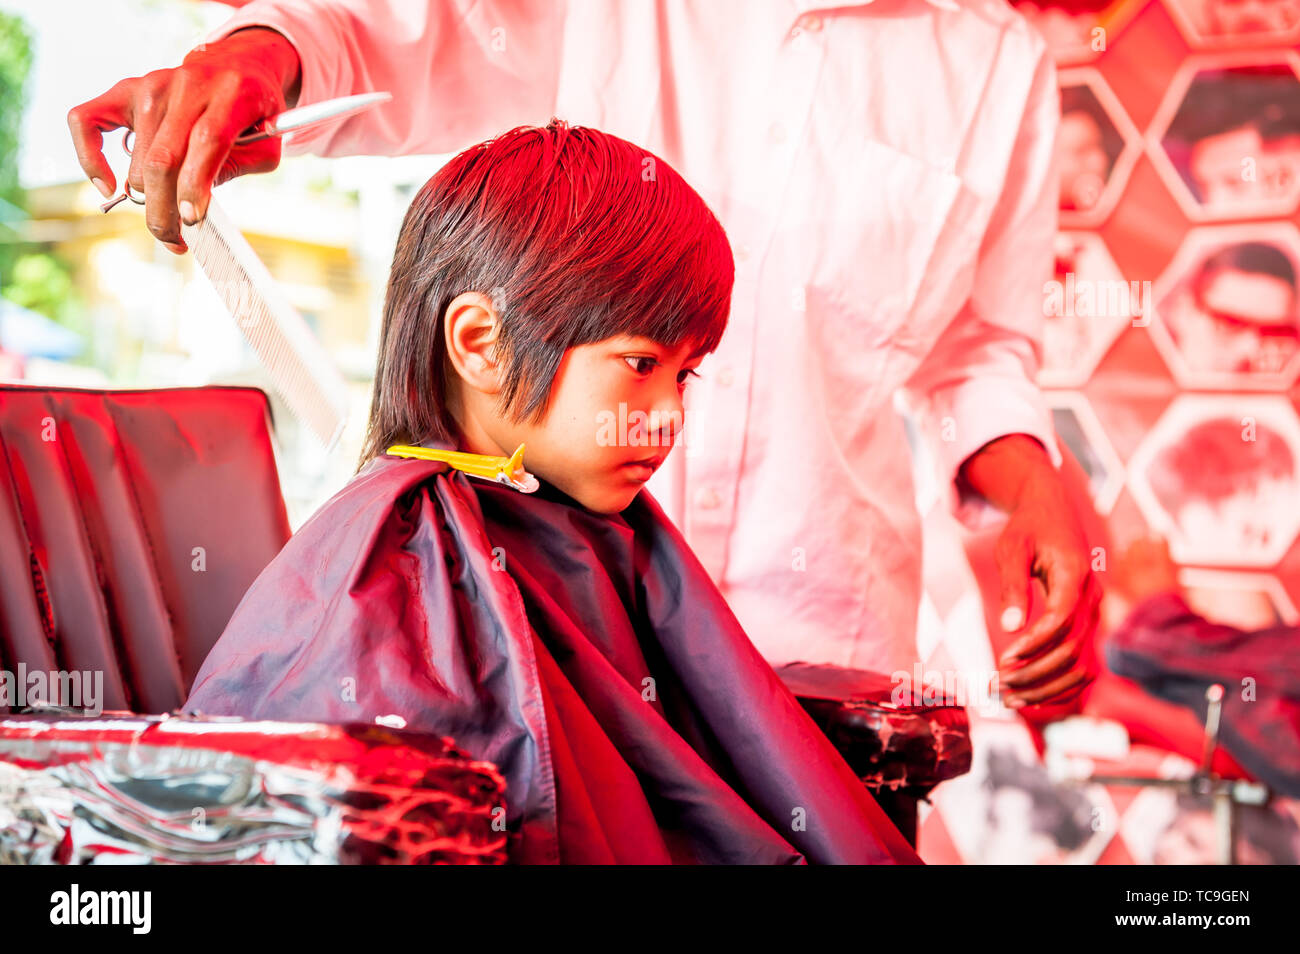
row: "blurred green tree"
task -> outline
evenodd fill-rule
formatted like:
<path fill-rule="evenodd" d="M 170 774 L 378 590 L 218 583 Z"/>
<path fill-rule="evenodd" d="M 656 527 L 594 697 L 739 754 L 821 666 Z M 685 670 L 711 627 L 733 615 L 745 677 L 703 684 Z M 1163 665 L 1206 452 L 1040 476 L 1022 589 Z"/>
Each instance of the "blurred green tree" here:
<path fill-rule="evenodd" d="M 69 267 L 48 249 L 22 240 L 21 229 L 27 215 L 19 173 L 19 147 L 22 121 L 27 103 L 27 81 L 32 65 L 31 37 L 23 20 L 18 16 L 0 12 L 0 295 L 25 307 L 44 314 L 80 332 L 86 331 Z"/>
<path fill-rule="evenodd" d="M 23 251 L 17 240 L 19 223 L 26 217 L 18 168 L 20 130 L 26 104 L 27 82 L 32 63 L 31 37 L 23 20 L 17 16 L 0 12 L 0 288 L 8 287 L 15 263 Z"/>

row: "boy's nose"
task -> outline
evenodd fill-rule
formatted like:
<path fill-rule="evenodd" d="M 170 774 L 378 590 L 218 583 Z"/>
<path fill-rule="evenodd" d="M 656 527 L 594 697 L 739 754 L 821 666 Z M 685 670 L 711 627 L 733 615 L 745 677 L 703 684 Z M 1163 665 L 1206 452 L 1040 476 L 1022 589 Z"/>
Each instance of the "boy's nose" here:
<path fill-rule="evenodd" d="M 684 405 L 680 393 L 675 391 L 670 396 L 666 396 L 656 401 L 650 409 L 650 428 L 656 439 L 656 446 L 671 447 L 680 436 L 684 420 Z"/>

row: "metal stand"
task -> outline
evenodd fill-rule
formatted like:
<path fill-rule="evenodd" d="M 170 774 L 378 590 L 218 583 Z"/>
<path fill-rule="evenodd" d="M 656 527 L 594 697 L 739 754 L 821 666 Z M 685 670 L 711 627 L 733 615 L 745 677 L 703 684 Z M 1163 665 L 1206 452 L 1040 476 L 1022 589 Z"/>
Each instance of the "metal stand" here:
<path fill-rule="evenodd" d="M 1091 784 L 1166 788 L 1210 798 L 1215 829 L 1215 844 L 1216 864 L 1228 865 L 1235 864 L 1235 805 L 1264 805 L 1271 796 L 1266 786 L 1256 783 L 1222 778 L 1212 770 L 1212 759 L 1217 748 L 1225 687 L 1216 683 L 1206 689 L 1207 711 L 1201 764 L 1196 774 L 1186 779 L 1167 779 L 1114 775 L 1093 775 L 1082 781 Z"/>

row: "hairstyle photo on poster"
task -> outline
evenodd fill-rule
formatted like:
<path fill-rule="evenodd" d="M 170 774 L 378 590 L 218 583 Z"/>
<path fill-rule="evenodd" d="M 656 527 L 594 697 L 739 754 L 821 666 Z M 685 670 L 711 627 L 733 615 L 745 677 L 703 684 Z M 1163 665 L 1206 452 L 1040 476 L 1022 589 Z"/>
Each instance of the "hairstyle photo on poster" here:
<path fill-rule="evenodd" d="M 1150 128 L 1147 145 L 1152 162 L 1189 218 L 1198 221 L 1267 216 L 1285 217 L 1294 213 L 1300 194 L 1300 60 L 1295 53 L 1247 52 L 1190 58 L 1176 74 Z"/>
<path fill-rule="evenodd" d="M 1013 6 L 1047 41 L 1057 64 L 1062 66 L 1086 63 L 1098 59 L 1116 36 L 1148 0 L 1015 0 Z"/>
<path fill-rule="evenodd" d="M 1145 788 L 1139 792 L 1122 816 L 1121 827 L 1125 843 L 1135 863 L 1155 865 L 1206 865 L 1215 863 L 1217 833 L 1211 797 L 1161 788 Z M 1295 803 L 1287 800 L 1276 800 L 1267 805 L 1237 805 L 1234 814 L 1236 864 L 1247 865 L 1293 865 L 1300 862 L 1300 826 Z M 1190 777 L 1196 768 L 1189 760 L 1176 760 L 1182 763 L 1183 774 L 1165 777 Z"/>
<path fill-rule="evenodd" d="M 1272 568 L 1282 559 L 1300 530 L 1300 472 L 1300 424 L 1293 406 L 1283 397 L 1259 395 L 1181 395 L 1171 404 L 1128 462 L 1129 487 L 1150 526 L 1169 541 L 1170 552 L 1179 564 Z"/>
<path fill-rule="evenodd" d="M 1026 728 L 1019 723 L 987 718 L 978 720 L 980 740 L 970 772 L 937 789 L 933 797 L 964 864 L 1094 864 L 1117 830 L 1117 811 L 1105 787 L 1097 785 L 1059 784 L 1037 755 Z"/>
<path fill-rule="evenodd" d="M 1149 281 L 1129 281 L 1124 278 L 1099 234 L 1083 231 L 1061 231 L 1054 238 L 1055 259 L 1054 276 L 1044 285 L 1044 310 L 1043 357 L 1037 381 L 1044 387 L 1078 387 L 1086 383 L 1101 360 L 1120 334 L 1134 323 L 1142 323 L 1151 310 L 1153 284 Z"/>
<path fill-rule="evenodd" d="M 1193 229 L 1156 284 L 1154 319 L 1151 324 L 1152 339 L 1182 386 L 1194 388 L 1248 390 L 1287 388 L 1300 370 L 1300 292 L 1296 283 L 1300 265 L 1300 231 L 1288 221 Z"/>
<path fill-rule="evenodd" d="M 1061 71 L 1058 77 L 1061 100 L 1061 115 L 1056 147 L 1060 178 L 1059 208 L 1061 225 L 1068 228 L 1100 225 L 1114 209 L 1142 149 L 1141 135 L 1101 75 L 1092 67 Z"/>
<path fill-rule="evenodd" d="M 1112 510 L 1124 484 L 1124 468 L 1121 460 L 1107 438 L 1103 427 L 1084 394 L 1076 391 L 1044 392 L 1051 411 L 1056 434 L 1075 458 L 1087 477 L 1089 494 L 1098 513 L 1104 515 Z"/>
<path fill-rule="evenodd" d="M 1194 48 L 1211 48 L 1217 46 L 1253 44 L 1277 46 L 1289 46 L 1300 42 L 1300 0 L 1162 0 L 1190 46 Z"/>

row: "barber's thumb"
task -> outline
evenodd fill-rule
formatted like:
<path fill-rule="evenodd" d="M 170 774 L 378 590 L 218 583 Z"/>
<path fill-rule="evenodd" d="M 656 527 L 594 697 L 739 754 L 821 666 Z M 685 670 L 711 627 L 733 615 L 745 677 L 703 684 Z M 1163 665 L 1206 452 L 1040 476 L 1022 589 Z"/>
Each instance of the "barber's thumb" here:
<path fill-rule="evenodd" d="M 1000 625 L 1004 632 L 1013 633 L 1020 631 L 1026 623 L 1028 613 L 1029 579 L 1022 566 L 1002 565 L 1000 571 L 1002 577 Z"/>

